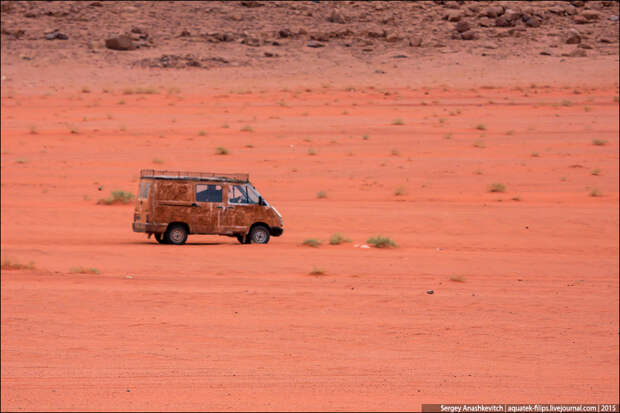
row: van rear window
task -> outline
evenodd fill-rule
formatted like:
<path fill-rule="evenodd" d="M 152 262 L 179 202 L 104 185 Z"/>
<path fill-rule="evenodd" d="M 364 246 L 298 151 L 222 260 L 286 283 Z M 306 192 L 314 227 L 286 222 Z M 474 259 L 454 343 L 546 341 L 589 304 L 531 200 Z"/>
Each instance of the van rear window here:
<path fill-rule="evenodd" d="M 222 202 L 222 185 L 196 185 L 196 202 Z"/>
<path fill-rule="evenodd" d="M 150 182 L 141 182 L 140 187 L 139 194 L 139 198 L 143 199 L 147 199 L 148 197 L 150 186 Z"/>

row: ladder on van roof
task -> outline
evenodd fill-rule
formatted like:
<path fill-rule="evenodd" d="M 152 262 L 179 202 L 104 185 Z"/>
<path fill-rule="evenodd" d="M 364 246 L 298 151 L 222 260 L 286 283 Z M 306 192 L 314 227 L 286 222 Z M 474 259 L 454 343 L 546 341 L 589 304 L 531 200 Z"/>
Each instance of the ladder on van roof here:
<path fill-rule="evenodd" d="M 249 174 L 245 173 L 225 173 L 203 172 L 175 171 L 147 169 L 142 169 L 140 172 L 140 178 L 166 179 L 183 180 L 217 181 L 240 182 L 249 182 Z"/>

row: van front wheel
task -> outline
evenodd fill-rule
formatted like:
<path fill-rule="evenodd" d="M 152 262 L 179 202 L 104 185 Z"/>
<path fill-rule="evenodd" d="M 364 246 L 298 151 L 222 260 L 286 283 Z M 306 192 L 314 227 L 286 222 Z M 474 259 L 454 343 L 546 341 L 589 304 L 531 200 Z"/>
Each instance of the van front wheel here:
<path fill-rule="evenodd" d="M 270 238 L 269 230 L 265 226 L 260 225 L 253 228 L 249 234 L 250 242 L 254 244 L 267 244 Z"/>
<path fill-rule="evenodd" d="M 172 244 L 177 245 L 182 245 L 186 242 L 188 235 L 187 229 L 182 225 L 176 225 L 170 226 L 164 235 L 166 241 Z"/>

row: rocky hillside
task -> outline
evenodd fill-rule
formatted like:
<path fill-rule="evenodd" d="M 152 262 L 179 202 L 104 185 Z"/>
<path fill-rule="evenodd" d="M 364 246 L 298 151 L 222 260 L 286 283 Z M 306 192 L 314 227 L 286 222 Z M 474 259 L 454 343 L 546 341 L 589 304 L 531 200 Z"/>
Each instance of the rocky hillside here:
<path fill-rule="evenodd" d="M 496 56 L 537 55 L 582 57 L 618 54 L 618 1 L 469 2 L 465 1 L 381 2 L 335 2 L 323 1 L 289 2 L 250 1 L 230 2 L 104 2 L 2 1 L 1 27 L 2 59 L 21 59 L 52 63 L 66 59 L 99 65 L 120 64 L 141 67 L 201 68 L 270 64 L 277 60 L 300 59 L 305 54 L 316 54 L 327 50 L 368 62 L 390 53 L 395 57 L 420 56 L 458 51 Z"/>

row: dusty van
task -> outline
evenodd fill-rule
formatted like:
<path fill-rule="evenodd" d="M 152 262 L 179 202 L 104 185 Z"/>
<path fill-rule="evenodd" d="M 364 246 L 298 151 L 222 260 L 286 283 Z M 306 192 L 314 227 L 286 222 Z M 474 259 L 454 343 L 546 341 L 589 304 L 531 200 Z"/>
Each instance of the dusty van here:
<path fill-rule="evenodd" d="M 152 234 L 159 243 L 181 245 L 185 243 L 189 234 L 214 234 L 236 237 L 240 243 L 266 244 L 272 236 L 280 236 L 283 232 L 283 220 L 278 211 L 265 200 L 249 181 L 249 174 L 234 174 L 152 170 L 146 169 L 140 171 L 140 185 L 134 213 L 133 232 L 147 232 L 149 239 Z"/>

